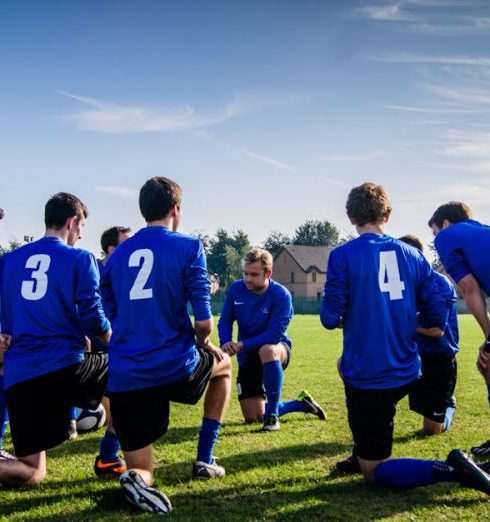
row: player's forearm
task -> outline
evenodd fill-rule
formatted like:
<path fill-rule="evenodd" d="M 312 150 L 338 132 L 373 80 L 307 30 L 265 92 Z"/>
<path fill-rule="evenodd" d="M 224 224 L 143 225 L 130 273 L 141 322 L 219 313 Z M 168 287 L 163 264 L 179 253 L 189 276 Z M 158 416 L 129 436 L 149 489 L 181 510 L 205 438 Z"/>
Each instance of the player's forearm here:
<path fill-rule="evenodd" d="M 478 288 L 477 292 L 474 291 L 470 293 L 463 294 L 464 299 L 469 310 L 473 315 L 477 321 L 486 339 L 490 334 L 490 322 L 488 314 L 487 309 L 486 303 L 481 293 Z"/>
<path fill-rule="evenodd" d="M 208 318 L 210 319 L 195 321 L 195 332 L 196 342 L 202 346 L 206 345 L 209 341 L 209 337 L 213 329 L 214 321 L 212 317 Z"/>
<path fill-rule="evenodd" d="M 441 329 L 437 327 L 429 328 L 418 327 L 416 330 L 417 333 L 428 337 L 441 337 L 444 335 L 444 331 Z"/>

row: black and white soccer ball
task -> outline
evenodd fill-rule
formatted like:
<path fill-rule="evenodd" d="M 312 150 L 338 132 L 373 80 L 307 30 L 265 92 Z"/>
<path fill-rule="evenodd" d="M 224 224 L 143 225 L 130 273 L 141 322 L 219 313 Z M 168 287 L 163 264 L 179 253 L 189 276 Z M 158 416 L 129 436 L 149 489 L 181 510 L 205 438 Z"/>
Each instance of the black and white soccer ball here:
<path fill-rule="evenodd" d="M 76 421 L 77 427 L 77 431 L 81 433 L 86 432 L 94 431 L 100 428 L 104 425 L 106 418 L 106 412 L 104 407 L 101 403 L 97 408 L 92 410 L 88 409 L 83 409 Z"/>

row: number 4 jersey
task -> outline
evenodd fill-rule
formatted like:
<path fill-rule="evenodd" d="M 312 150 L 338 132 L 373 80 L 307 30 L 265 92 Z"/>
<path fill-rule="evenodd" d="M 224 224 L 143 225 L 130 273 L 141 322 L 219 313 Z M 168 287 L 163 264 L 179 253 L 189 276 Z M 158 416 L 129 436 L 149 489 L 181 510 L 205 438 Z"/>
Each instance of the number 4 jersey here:
<path fill-rule="evenodd" d="M 110 325 L 103 312 L 99 290 L 99 277 L 95 259 L 89 252 L 68 246 L 56 237 L 45 237 L 0 257 L 0 267 L 1 331 L 13 337 L 12 344 L 5 356 L 4 377 L 5 387 L 54 371 L 81 361 L 85 350 L 85 335 L 100 336 L 110 329 Z"/>
<path fill-rule="evenodd" d="M 160 226 L 149 226 L 141 230 L 118 246 L 109 259 L 102 280 L 102 290 L 105 302 L 114 315 L 111 319 L 113 330 L 109 352 L 109 390 L 113 392 L 126 391 L 169 384 L 187 378 L 194 370 L 199 360 L 195 345 L 194 329 L 187 310 L 189 301 L 192 306 L 195 320 L 207 320 L 211 318 L 210 299 L 210 284 L 208 280 L 204 253 L 201 242 L 195 238 L 174 232 Z"/>
<path fill-rule="evenodd" d="M 329 257 L 325 290 L 321 311 L 322 324 L 330 330 L 341 324 L 343 328 L 344 345 L 340 368 L 345 382 L 358 388 L 379 389 L 398 387 L 417 379 L 420 372 L 420 363 L 415 336 L 417 324 L 417 311 L 419 326 L 443 328 L 447 314 L 445 301 L 438 291 L 432 269 L 423 255 L 414 248 L 388 236 L 366 233 L 354 240 L 333 250 Z"/>

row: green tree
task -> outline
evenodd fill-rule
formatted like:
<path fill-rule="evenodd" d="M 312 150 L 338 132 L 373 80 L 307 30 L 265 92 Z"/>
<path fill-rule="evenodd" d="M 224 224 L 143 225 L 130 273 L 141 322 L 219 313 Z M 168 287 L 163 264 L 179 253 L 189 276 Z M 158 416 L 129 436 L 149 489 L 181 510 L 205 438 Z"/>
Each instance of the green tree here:
<path fill-rule="evenodd" d="M 327 221 L 313 220 L 307 220 L 295 230 L 292 240 L 292 244 L 296 245 L 311 246 L 330 246 L 332 247 L 338 245 L 340 236 L 340 231 L 336 226 Z"/>
<path fill-rule="evenodd" d="M 291 239 L 288 235 L 276 230 L 269 233 L 262 245 L 264 249 L 268 250 L 272 255 L 273 257 L 280 251 L 282 247 L 286 245 L 291 244 Z"/>
<path fill-rule="evenodd" d="M 23 245 L 22 244 L 22 243 L 16 239 L 10 239 L 7 247 L 0 246 L 0 255 L 2 255 L 8 252 L 16 249 Z"/>

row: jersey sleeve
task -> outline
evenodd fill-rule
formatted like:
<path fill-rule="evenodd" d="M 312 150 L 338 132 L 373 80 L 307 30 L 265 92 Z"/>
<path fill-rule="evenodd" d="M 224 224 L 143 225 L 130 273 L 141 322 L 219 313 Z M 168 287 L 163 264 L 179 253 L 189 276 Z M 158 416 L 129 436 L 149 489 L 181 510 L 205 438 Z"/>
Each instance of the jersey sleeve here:
<path fill-rule="evenodd" d="M 323 326 L 328 329 L 333 329 L 338 327 L 346 311 L 349 292 L 348 269 L 346 260 L 342 250 L 336 249 L 330 253 L 327 266 L 327 277 L 320 312 L 320 319 Z"/>
<path fill-rule="evenodd" d="M 103 270 L 100 276 L 100 288 L 103 306 L 106 315 L 111 322 L 115 320 L 117 313 L 117 307 L 115 298 L 111 283 L 110 274 L 110 268 L 112 265 L 111 261 L 112 257 L 108 261 Z"/>
<path fill-rule="evenodd" d="M 210 301 L 210 284 L 207 273 L 206 262 L 203 246 L 200 240 L 194 240 L 191 255 L 185 274 L 185 286 L 187 294 L 187 298 L 191 304 L 196 321 L 207 320 L 212 317 Z"/>
<path fill-rule="evenodd" d="M 75 302 L 77 305 L 82 327 L 86 333 L 95 336 L 100 336 L 107 332 L 110 328 L 110 324 L 105 315 L 103 310 L 99 288 L 99 274 L 95 258 L 89 252 L 81 251 L 77 260 L 75 279 Z"/>
<path fill-rule="evenodd" d="M 291 320 L 293 315 L 292 298 L 288 291 L 278 294 L 277 300 L 271 307 L 269 320 L 265 331 L 256 336 L 242 340 L 244 352 L 251 352 L 256 350 L 266 344 L 277 344 L 284 338 L 287 328 Z"/>
<path fill-rule="evenodd" d="M 421 327 L 426 328 L 430 328 L 437 327 L 444 331 L 447 324 L 449 310 L 447 300 L 439 290 L 435 274 L 432 268 L 424 257 L 420 255 L 419 275 L 418 282 L 416 289 L 417 307 L 419 314 L 418 321 Z"/>
<path fill-rule="evenodd" d="M 221 346 L 228 342 L 232 340 L 233 325 L 235 318 L 233 307 L 233 287 L 230 287 L 225 297 L 218 324 L 218 330 L 220 345 Z"/>
<path fill-rule="evenodd" d="M 464 257 L 461 252 L 457 247 L 457 245 L 452 245 L 451 236 L 443 231 L 436 236 L 434 243 L 438 254 L 445 269 L 450 276 L 458 283 L 462 278 L 471 273 Z"/>

